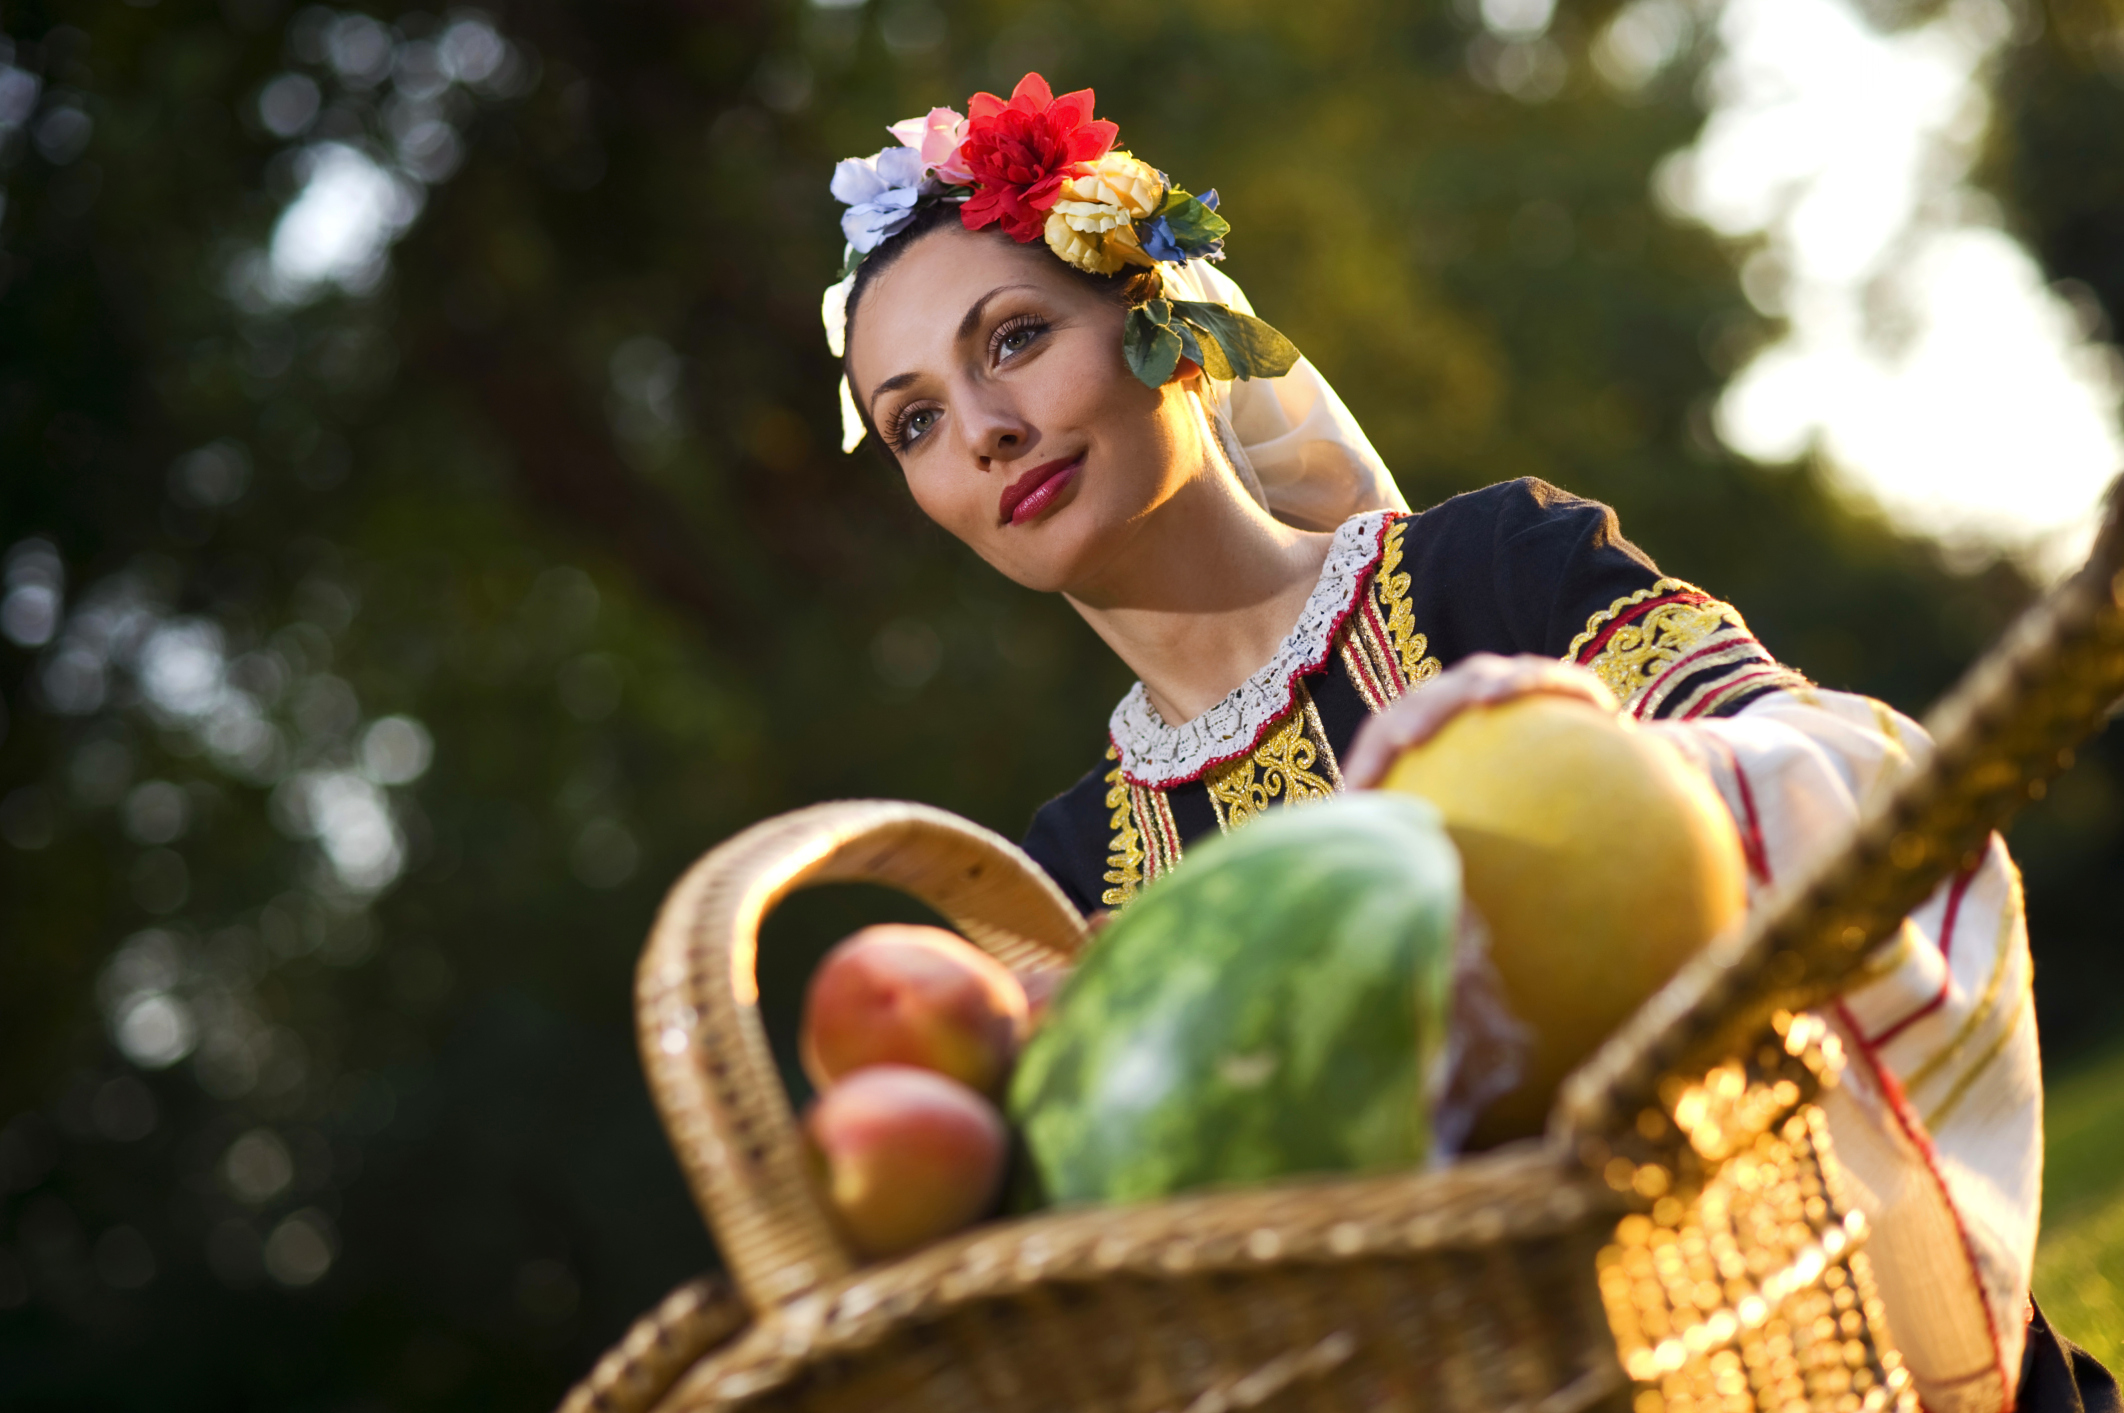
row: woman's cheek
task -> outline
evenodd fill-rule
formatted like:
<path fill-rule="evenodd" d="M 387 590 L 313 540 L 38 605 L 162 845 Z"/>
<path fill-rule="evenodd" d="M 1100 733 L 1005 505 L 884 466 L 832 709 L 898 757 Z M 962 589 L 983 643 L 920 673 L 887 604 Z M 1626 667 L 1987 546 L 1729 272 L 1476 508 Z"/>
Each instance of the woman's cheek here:
<path fill-rule="evenodd" d="M 930 520 L 969 545 L 976 545 L 984 524 L 977 501 L 982 482 L 978 477 L 955 478 L 931 466 L 907 466 L 902 463 L 909 489 L 918 506 Z"/>

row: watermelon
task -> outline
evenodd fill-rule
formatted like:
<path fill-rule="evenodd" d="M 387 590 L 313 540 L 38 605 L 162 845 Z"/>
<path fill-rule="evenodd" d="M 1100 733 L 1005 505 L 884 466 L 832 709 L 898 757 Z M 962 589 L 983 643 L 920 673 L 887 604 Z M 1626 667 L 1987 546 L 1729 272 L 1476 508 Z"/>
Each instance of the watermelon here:
<path fill-rule="evenodd" d="M 1433 808 L 1409 797 L 1363 793 L 1276 812 L 1193 849 L 1180 867 L 1151 886 L 1098 936 L 1020 1059 L 1008 1103 L 1044 1198 L 1061 1203 L 1123 1201 L 1304 1174 L 1391 1170 L 1421 1163 L 1431 1149 L 1428 1088 L 1444 1052 L 1460 894 L 1460 861 Z"/>

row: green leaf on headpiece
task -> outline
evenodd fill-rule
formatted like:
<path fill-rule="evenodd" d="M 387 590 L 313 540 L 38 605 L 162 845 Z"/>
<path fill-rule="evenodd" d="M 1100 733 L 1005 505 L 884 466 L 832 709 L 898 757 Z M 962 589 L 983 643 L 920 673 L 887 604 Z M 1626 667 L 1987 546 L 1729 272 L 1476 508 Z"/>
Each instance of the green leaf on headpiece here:
<path fill-rule="evenodd" d="M 850 246 L 846 251 L 844 261 L 836 281 L 845 280 L 864 260 L 865 256 L 857 252 Z"/>
<path fill-rule="evenodd" d="M 1229 381 L 1235 377 L 1235 370 L 1214 333 L 1207 327 L 1189 320 L 1181 319 L 1176 322 L 1183 331 L 1183 339 L 1187 347 L 1186 354 L 1212 378 Z"/>
<path fill-rule="evenodd" d="M 1177 188 L 1171 188 L 1154 216 L 1165 218 L 1177 244 L 1185 250 L 1196 250 L 1207 246 L 1229 234 L 1231 227 L 1227 221 L 1191 194 Z"/>
<path fill-rule="evenodd" d="M 1180 338 L 1182 358 L 1200 367 L 1204 362 L 1203 352 L 1197 337 L 1197 330 L 1182 320 L 1176 318 L 1168 325 Z"/>
<path fill-rule="evenodd" d="M 1171 377 L 1183 353 L 1183 338 L 1171 326 L 1172 303 L 1163 299 L 1156 299 L 1129 310 L 1124 324 L 1124 354 L 1131 370 L 1147 387 L 1160 389 Z"/>
<path fill-rule="evenodd" d="M 1205 331 L 1220 347 L 1232 370 L 1231 376 L 1241 379 L 1284 376 L 1302 356 L 1291 340 L 1260 319 L 1212 302 L 1174 301 L 1174 314 Z"/>

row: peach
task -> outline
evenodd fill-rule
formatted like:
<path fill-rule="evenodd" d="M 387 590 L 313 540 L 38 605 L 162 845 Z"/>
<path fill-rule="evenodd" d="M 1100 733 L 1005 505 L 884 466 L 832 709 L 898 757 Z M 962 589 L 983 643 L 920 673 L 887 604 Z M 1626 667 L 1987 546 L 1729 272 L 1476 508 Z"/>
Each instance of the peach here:
<path fill-rule="evenodd" d="M 884 1064 L 912 1065 L 946 1075 L 989 1097 L 1000 1096 L 1026 1025 L 1028 1007 L 1024 987 L 1006 967 L 954 934 L 934 927 L 885 923 L 865 928 L 841 942 L 825 957 L 811 979 L 806 996 L 800 1046 L 803 1067 L 817 1088 L 824 1091 L 836 1078 L 866 1066 Z"/>
<path fill-rule="evenodd" d="M 805 1115 L 805 1126 L 830 1206 L 844 1231 L 863 1256 L 875 1259 L 898 1254 L 951 1234 L 989 1213 L 997 1202 L 1007 1159 L 1008 1137 L 1005 1122 L 996 1107 L 964 1084 L 924 1068 L 885 1064 L 858 1069 L 827 1089 Z"/>

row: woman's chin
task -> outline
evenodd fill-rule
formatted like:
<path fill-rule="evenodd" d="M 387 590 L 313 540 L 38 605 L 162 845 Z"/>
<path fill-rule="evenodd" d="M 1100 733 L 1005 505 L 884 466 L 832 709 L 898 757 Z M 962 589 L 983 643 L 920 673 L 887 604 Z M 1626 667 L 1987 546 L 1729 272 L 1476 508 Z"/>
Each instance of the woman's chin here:
<path fill-rule="evenodd" d="M 1107 538 L 1093 509 L 1078 499 L 1056 506 L 1029 522 L 1005 526 L 987 540 L 984 558 L 1013 582 L 1040 593 L 1066 592 L 1084 578 L 1088 565 L 1097 559 L 1100 546 Z"/>

